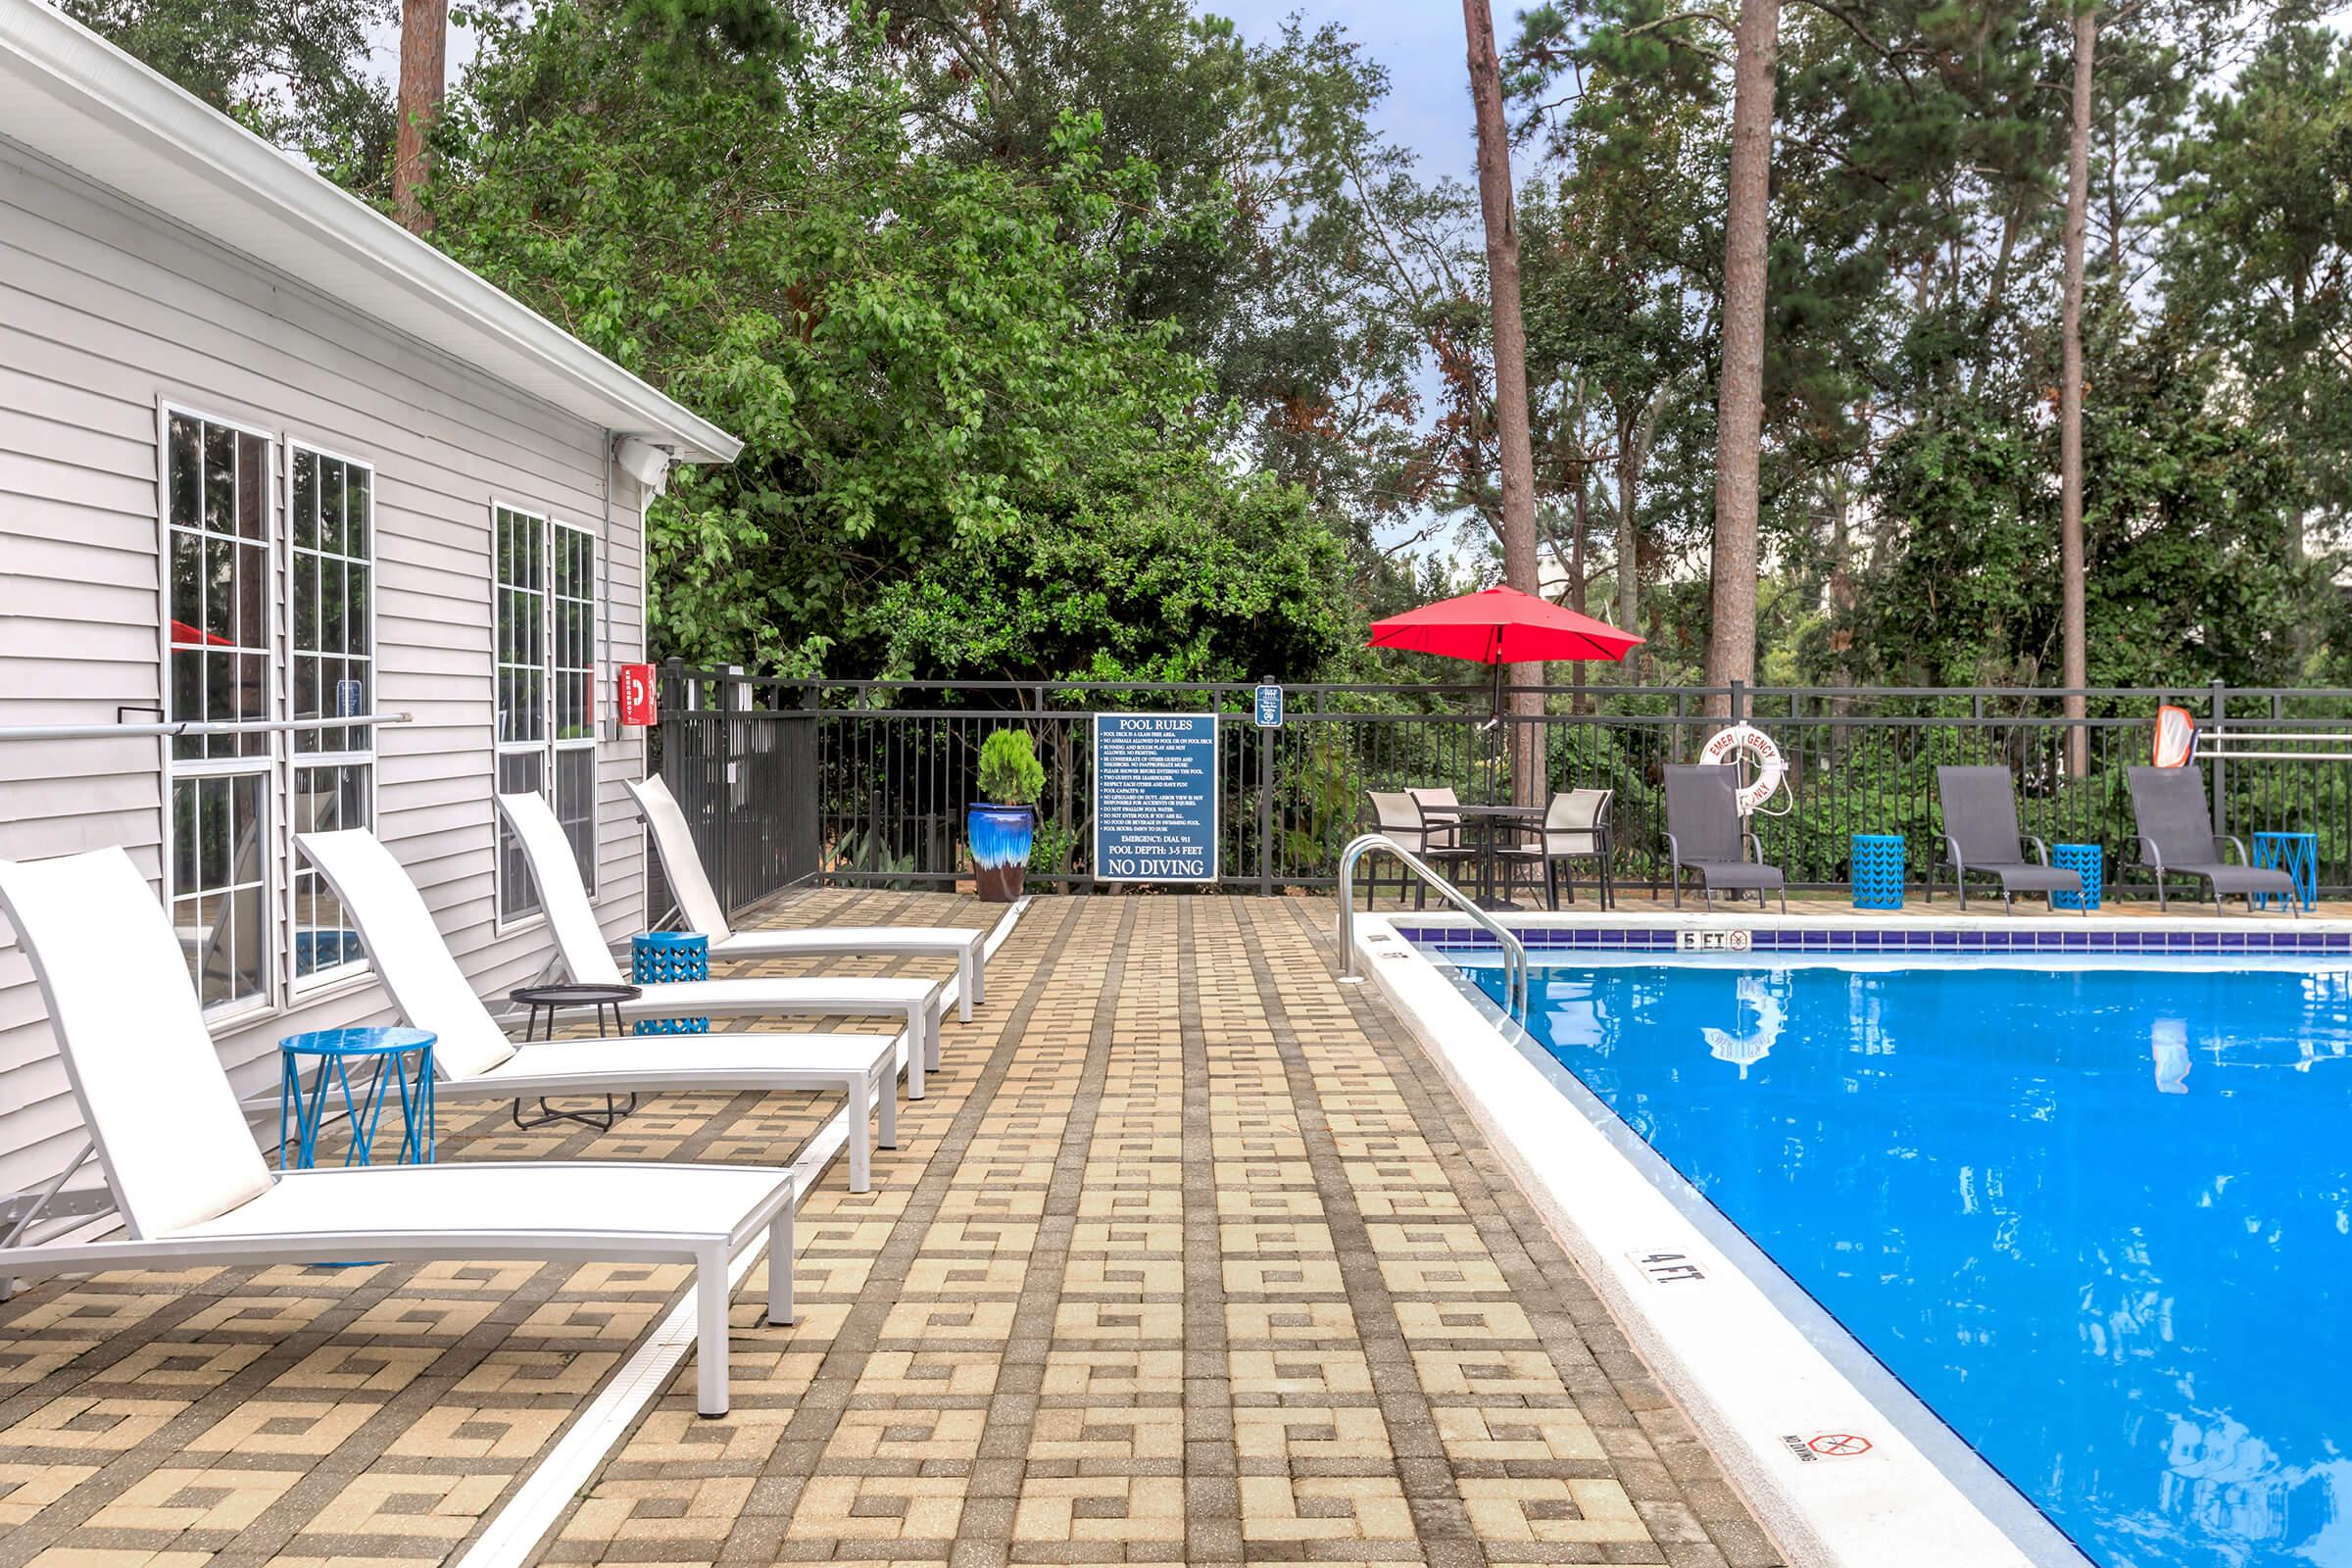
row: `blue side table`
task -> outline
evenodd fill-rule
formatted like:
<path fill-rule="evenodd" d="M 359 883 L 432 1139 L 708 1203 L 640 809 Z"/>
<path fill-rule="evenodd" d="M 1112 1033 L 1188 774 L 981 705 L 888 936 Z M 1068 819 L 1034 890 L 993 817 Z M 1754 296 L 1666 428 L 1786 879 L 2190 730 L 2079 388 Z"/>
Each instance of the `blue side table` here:
<path fill-rule="evenodd" d="M 400 1163 L 431 1163 L 435 1152 L 432 1049 L 438 1036 L 431 1032 L 408 1028 L 344 1028 L 298 1034 L 281 1039 L 280 1168 L 313 1169 L 330 1088 L 337 1089 L 350 1123 L 350 1141 L 342 1162 L 346 1166 L 370 1164 L 380 1113 L 396 1089 L 403 1118 L 403 1136 L 397 1158 Z M 315 1080 L 307 1091 L 301 1082 L 305 1056 L 318 1059 Z M 295 1125 L 292 1159 L 288 1154 L 287 1124 L 290 1107 Z"/>
<path fill-rule="evenodd" d="M 709 979 L 708 937 L 699 933 L 661 932 L 638 935 L 632 939 L 632 979 L 640 986 Z M 638 1035 L 705 1033 L 710 1029 L 708 1018 L 640 1019 L 634 1026 Z"/>
<path fill-rule="evenodd" d="M 1900 909 L 1903 902 L 1905 841 L 1901 835 L 1856 833 L 1851 836 L 1850 869 L 1853 906 L 1859 909 Z"/>
<path fill-rule="evenodd" d="M 2103 874 L 2103 847 L 2096 844 L 2059 844 L 2050 847 L 2050 863 L 2055 868 L 2075 870 L 2080 876 L 2082 890 L 2079 895 L 2053 891 L 2049 897 L 2050 906 L 2055 909 L 2097 910 L 2101 905 Z"/>
<path fill-rule="evenodd" d="M 2317 834 L 2313 832 L 2279 831 L 2258 831 L 2252 835 L 2253 863 L 2258 867 L 2284 869 L 2295 883 L 2304 912 L 2314 910 L 2317 900 Z M 2284 895 L 2256 894 L 2257 907 L 2266 909 L 2275 898 L 2283 901 Z"/>

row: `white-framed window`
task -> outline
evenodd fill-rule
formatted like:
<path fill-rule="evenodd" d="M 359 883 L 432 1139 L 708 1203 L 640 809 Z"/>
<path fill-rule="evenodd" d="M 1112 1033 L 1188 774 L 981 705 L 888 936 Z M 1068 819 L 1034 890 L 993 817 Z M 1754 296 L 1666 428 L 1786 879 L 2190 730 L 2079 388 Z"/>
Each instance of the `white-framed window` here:
<path fill-rule="evenodd" d="M 296 832 L 370 825 L 373 817 L 373 727 L 365 724 L 285 730 L 283 721 L 367 716 L 374 712 L 373 613 L 374 475 L 371 466 L 227 420 L 171 407 L 162 410 L 168 719 L 258 726 L 232 735 L 174 736 L 168 744 L 167 897 L 207 1013 L 235 1016 L 361 969 L 366 957 L 333 894 L 293 846 Z"/>
<path fill-rule="evenodd" d="M 289 716 L 301 721 L 371 714 L 375 705 L 373 587 L 374 477 L 371 466 L 297 444 L 291 449 L 287 547 L 289 599 Z M 368 827 L 373 823 L 374 729 L 365 724 L 292 731 L 289 814 L 295 833 Z M 297 986 L 326 982 L 365 960 L 360 942 L 332 889 L 297 850 L 291 861 L 292 976 Z"/>
<path fill-rule="evenodd" d="M 512 505 L 494 507 L 495 583 L 496 788 L 502 793 L 538 792 L 548 797 L 570 842 L 585 884 L 595 892 L 597 763 L 594 702 L 596 671 L 595 538 L 586 530 Z M 539 897 L 519 849 L 502 816 L 496 829 L 500 920 L 522 920 L 539 912 Z"/>
<path fill-rule="evenodd" d="M 594 534 L 558 520 L 552 530 L 551 691 L 553 704 L 554 805 L 589 893 L 596 892 L 596 801 L 598 777 L 594 703 L 596 680 L 596 565 Z"/>
<path fill-rule="evenodd" d="M 496 662 L 495 787 L 500 794 L 546 792 L 548 757 L 546 517 L 501 505 L 494 510 Z M 501 813 L 496 814 L 499 916 L 512 921 L 539 912 L 539 896 L 518 844 Z"/>
<path fill-rule="evenodd" d="M 172 722 L 263 722 L 271 716 L 272 604 L 275 579 L 273 439 L 265 433 L 178 410 L 164 413 L 166 714 Z M 207 1011 L 230 1012 L 268 1004 L 275 984 L 271 868 L 276 857 L 270 782 L 280 754 L 275 734 L 175 736 L 169 744 L 167 768 L 169 908 Z"/>

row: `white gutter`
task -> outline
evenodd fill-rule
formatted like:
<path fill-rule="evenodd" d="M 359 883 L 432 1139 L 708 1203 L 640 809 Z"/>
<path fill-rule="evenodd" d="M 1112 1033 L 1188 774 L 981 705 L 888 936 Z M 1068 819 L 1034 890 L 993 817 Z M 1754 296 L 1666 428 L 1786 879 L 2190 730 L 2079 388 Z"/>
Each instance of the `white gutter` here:
<path fill-rule="evenodd" d="M 254 135 L 40 0 L 0 0 L 0 134 L 318 290 L 346 309 L 441 349 L 468 365 L 619 434 L 636 436 L 690 462 L 732 463 L 742 446 L 732 435 L 669 398 L 369 207 Z"/>

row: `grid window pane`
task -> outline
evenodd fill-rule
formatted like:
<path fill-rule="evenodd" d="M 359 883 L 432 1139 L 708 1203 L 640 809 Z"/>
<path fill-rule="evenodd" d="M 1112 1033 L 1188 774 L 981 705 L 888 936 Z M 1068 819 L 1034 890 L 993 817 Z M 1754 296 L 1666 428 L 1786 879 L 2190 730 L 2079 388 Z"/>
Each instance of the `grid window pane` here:
<path fill-rule="evenodd" d="M 174 825 L 172 908 L 176 931 L 203 1004 L 209 1007 L 232 1005 L 262 995 L 268 984 L 269 956 L 267 816 L 266 775 L 254 772 L 230 776 L 174 780 L 172 788 L 172 816 Z"/>
<path fill-rule="evenodd" d="M 267 520 L 270 492 L 269 443 L 263 438 L 175 413 L 169 420 L 167 473 L 171 597 L 168 635 L 173 651 L 167 698 L 171 719 L 211 722 L 267 718 L 267 689 L 246 690 L 236 655 L 249 654 L 266 664 L 269 649 L 268 615 L 271 579 Z M 263 755 L 270 749 L 267 736 L 176 737 L 174 758 L 218 758 Z"/>
<path fill-rule="evenodd" d="M 595 816 L 596 758 L 592 747 L 561 748 L 556 755 L 555 809 L 570 843 L 580 874 L 592 894 L 595 888 Z"/>
<path fill-rule="evenodd" d="M 551 529 L 554 581 L 549 676 L 555 719 L 556 761 L 554 806 L 572 847 L 582 879 L 593 895 L 597 885 L 595 845 L 596 760 L 593 721 L 594 643 L 594 536 L 582 529 L 560 523 Z"/>
<path fill-rule="evenodd" d="M 526 860 L 502 812 L 497 817 L 498 881 L 501 918 L 512 919 L 536 913 L 542 906 Z M 503 754 L 496 760 L 497 792 L 504 794 L 545 791 L 546 754 L 539 749 Z"/>
<path fill-rule="evenodd" d="M 335 893 L 307 858 L 298 852 L 294 873 L 294 973 L 299 979 L 364 960 L 364 949 Z M 326 766 L 306 766 L 295 769 L 294 808 L 295 832 L 328 832 L 369 826 L 369 763 L 345 763 Z"/>
<path fill-rule="evenodd" d="M 365 466 L 297 449 L 294 463 L 297 494 L 310 489 L 320 514 L 310 542 L 296 533 L 289 565 L 293 582 L 294 717 L 321 718 L 370 713 L 373 691 L 371 626 L 367 611 L 372 564 L 365 550 L 367 531 L 346 525 L 351 507 L 368 508 L 374 475 Z M 372 728 L 357 726 L 295 732 L 294 747 L 298 753 L 371 754 Z"/>

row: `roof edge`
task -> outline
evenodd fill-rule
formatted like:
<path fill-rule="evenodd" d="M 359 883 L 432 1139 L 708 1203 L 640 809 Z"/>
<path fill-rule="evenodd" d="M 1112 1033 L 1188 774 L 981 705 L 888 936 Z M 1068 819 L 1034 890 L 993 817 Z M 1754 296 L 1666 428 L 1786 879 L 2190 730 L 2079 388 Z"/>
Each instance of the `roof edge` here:
<path fill-rule="evenodd" d="M 606 428 L 666 448 L 677 461 L 725 464 L 741 453 L 741 441 L 621 367 L 367 204 L 252 133 L 56 9 L 45 0 L 0 0 L 0 53 L 17 55 L 54 95 L 113 120 L 127 133 L 155 146 L 162 160 L 199 170 L 237 189 L 265 212 L 449 318 L 519 353 L 638 422 Z M 365 305 L 345 299 L 344 305 L 366 316 Z"/>

